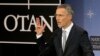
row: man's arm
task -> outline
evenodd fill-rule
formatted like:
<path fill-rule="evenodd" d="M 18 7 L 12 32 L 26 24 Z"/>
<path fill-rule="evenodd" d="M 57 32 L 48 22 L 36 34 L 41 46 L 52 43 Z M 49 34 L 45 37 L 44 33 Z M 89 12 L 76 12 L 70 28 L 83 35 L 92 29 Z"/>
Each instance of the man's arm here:
<path fill-rule="evenodd" d="M 45 45 L 46 39 L 45 41 L 45 36 L 41 35 L 42 36 L 38 36 L 37 41 L 36 41 L 39 48 L 40 52 L 44 50 L 46 47 L 46 43 Z M 36 37 L 37 37 L 37 36 L 36 35 Z"/>
<path fill-rule="evenodd" d="M 52 41 L 48 43 L 52 43 L 52 45 L 50 44 L 46 45 L 45 43 L 46 41 L 45 37 L 46 38 L 44 34 L 43 36 L 43 32 L 46 30 L 44 30 L 46 26 L 45 24 L 43 25 L 40 24 L 40 22 L 39 18 L 36 18 L 36 25 L 35 29 L 37 41 L 37 46 L 38 44 L 40 52 L 39 56 L 50 56 L 48 55 L 52 54 L 53 51 L 52 51 L 54 47 L 52 46 L 54 46 L 52 42 L 54 41 Z M 47 46 L 47 47 L 46 48 L 46 46 Z"/>
<path fill-rule="evenodd" d="M 81 40 L 80 44 L 83 51 L 83 56 L 94 56 L 93 50 L 90 42 L 88 36 L 88 34 L 85 30 L 81 36 Z"/>

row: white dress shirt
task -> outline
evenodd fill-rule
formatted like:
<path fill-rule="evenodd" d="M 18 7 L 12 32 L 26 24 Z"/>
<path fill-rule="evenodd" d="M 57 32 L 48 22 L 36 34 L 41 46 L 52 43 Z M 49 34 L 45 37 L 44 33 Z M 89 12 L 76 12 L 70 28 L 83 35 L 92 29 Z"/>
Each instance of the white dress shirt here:
<path fill-rule="evenodd" d="M 66 31 L 66 42 L 68 38 L 68 37 L 72 27 L 73 27 L 73 21 L 68 27 L 64 29 L 62 27 L 62 31 Z M 63 42 L 63 35 L 62 37 L 62 44 Z"/>

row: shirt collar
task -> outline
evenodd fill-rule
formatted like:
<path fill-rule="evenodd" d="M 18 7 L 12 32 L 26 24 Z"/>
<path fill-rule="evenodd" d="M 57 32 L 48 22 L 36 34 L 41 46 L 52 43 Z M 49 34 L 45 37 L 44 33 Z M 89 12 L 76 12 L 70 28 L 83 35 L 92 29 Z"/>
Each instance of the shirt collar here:
<path fill-rule="evenodd" d="M 71 22 L 71 24 L 67 27 L 64 29 L 63 28 L 61 29 L 67 32 L 71 32 L 70 31 L 73 26 L 73 22 Z"/>

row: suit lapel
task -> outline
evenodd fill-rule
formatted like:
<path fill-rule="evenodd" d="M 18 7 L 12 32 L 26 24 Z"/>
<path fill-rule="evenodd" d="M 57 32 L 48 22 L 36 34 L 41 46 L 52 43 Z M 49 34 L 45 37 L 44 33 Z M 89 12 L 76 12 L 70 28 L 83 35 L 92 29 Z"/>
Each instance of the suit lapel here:
<path fill-rule="evenodd" d="M 64 53 L 68 51 L 67 50 L 72 40 L 75 33 L 74 34 L 75 30 L 75 26 L 74 24 L 69 34 L 68 38 L 66 42 L 65 49 Z"/>
<path fill-rule="evenodd" d="M 54 41 L 56 49 L 58 56 L 62 56 L 63 55 L 62 44 L 61 43 L 62 31 L 60 28 L 57 33 L 57 36 L 55 37 L 55 41 Z"/>
<path fill-rule="evenodd" d="M 75 26 L 74 24 L 70 32 L 67 40 L 66 43 L 64 54 L 62 48 L 62 42 L 61 44 L 62 40 L 62 29 L 59 29 L 57 33 L 57 36 L 56 36 L 54 41 L 56 49 L 58 56 L 62 56 L 68 51 L 70 50 L 67 50 L 70 44 L 70 43 L 72 40 L 75 34 Z"/>

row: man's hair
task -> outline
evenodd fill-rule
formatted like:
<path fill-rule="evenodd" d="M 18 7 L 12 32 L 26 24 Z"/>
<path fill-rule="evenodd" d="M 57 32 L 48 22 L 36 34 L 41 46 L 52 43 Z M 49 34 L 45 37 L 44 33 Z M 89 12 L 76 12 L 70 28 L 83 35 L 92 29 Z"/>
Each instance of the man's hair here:
<path fill-rule="evenodd" d="M 74 14 L 74 12 L 69 4 L 60 4 L 62 5 L 58 5 L 57 8 L 65 8 L 68 13 L 72 15 Z"/>

